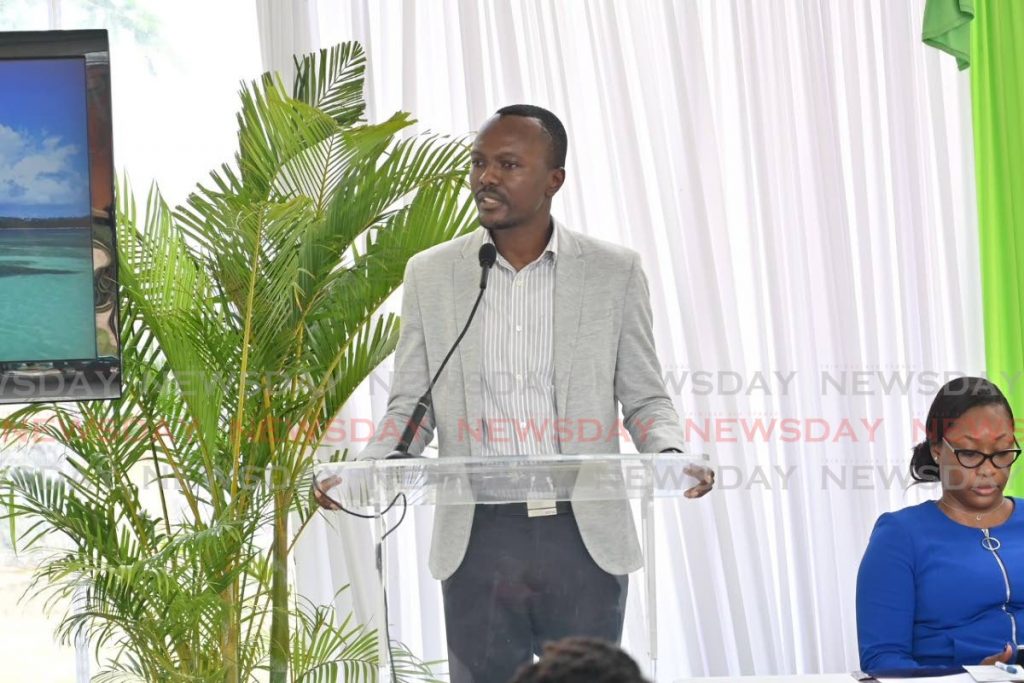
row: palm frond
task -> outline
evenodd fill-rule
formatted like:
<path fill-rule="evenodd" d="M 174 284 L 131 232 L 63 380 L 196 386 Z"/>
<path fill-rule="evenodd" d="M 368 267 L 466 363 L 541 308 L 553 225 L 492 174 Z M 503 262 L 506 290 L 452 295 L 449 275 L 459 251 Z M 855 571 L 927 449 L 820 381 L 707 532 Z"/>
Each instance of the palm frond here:
<path fill-rule="evenodd" d="M 302 524 L 311 513 L 308 491 L 313 454 L 342 404 L 395 347 L 401 321 L 379 309 L 400 284 L 407 261 L 417 253 L 473 229 L 476 220 L 466 188 L 467 147 L 461 139 L 407 135 L 413 118 L 402 111 L 379 123 L 364 122 L 365 52 L 351 43 L 300 58 L 291 94 L 271 74 L 241 88 L 237 154 L 194 190 L 183 207 L 169 208 L 154 185 L 139 212 L 128 180 L 120 182 L 118 208 L 123 397 L 116 401 L 22 408 L 0 422 L 0 440 L 18 448 L 24 439 L 51 440 L 67 451 L 61 474 L 17 466 L 0 471 L 0 519 L 8 522 L 18 549 L 48 553 L 28 589 L 51 610 L 64 610 L 57 633 L 65 642 L 86 633 L 104 664 L 96 680 L 249 681 L 265 668 L 276 683 L 290 664 L 292 681 L 376 680 L 378 634 L 347 619 L 338 624 L 329 608 L 293 605 L 288 578 L 290 513 L 297 510 Z M 433 680 L 435 667 L 421 662 L 399 644 L 392 644 L 400 680 Z"/>
<path fill-rule="evenodd" d="M 366 61 L 364 49 L 356 42 L 338 45 L 295 59 L 296 73 L 293 88 L 293 97 L 328 114 L 342 127 L 352 127 L 362 122 L 365 110 L 365 103 L 363 99 L 364 77 Z"/>

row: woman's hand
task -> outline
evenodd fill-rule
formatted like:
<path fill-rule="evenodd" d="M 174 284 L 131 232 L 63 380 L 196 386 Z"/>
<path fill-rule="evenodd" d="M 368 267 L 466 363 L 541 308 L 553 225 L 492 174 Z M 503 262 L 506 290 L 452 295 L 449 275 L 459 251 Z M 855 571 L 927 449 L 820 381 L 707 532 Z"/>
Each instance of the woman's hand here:
<path fill-rule="evenodd" d="M 997 662 L 1008 663 L 1013 659 L 1015 654 L 1012 648 L 1011 644 L 1007 643 L 1006 646 L 1002 652 L 985 658 L 981 663 L 981 665 L 993 665 Z"/>

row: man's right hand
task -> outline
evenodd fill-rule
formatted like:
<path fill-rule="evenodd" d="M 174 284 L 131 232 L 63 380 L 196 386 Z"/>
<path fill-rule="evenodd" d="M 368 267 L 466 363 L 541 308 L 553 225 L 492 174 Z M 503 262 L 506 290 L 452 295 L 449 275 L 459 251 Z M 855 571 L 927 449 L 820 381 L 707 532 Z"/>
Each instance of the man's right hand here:
<path fill-rule="evenodd" d="M 1007 643 L 1005 649 L 1001 652 L 985 658 L 981 663 L 981 665 L 993 665 L 997 662 L 1010 663 L 1014 657 L 1015 654 L 1012 648 L 1011 644 Z"/>
<path fill-rule="evenodd" d="M 319 481 L 314 478 L 313 485 L 312 485 L 314 497 L 319 505 L 323 508 L 329 510 L 341 510 L 340 506 L 330 499 L 326 492 L 341 482 L 341 476 L 332 476 Z"/>

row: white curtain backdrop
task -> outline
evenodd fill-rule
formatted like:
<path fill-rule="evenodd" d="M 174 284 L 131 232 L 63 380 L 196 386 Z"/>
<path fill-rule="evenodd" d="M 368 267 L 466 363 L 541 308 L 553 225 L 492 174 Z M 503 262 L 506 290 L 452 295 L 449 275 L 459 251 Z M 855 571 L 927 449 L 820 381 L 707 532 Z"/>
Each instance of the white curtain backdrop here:
<path fill-rule="evenodd" d="M 261 54 L 264 70 L 279 72 L 285 84 L 291 84 L 295 74 L 293 56 L 314 50 L 314 38 L 318 25 L 317 8 L 315 0 L 256 0 L 255 4 L 258 18 Z"/>
<path fill-rule="evenodd" d="M 516 102 L 540 104 L 559 114 L 570 132 L 568 179 L 554 210 L 571 228 L 639 250 L 651 282 L 659 351 L 693 451 L 709 453 L 719 469 L 720 488 L 702 500 L 660 503 L 658 514 L 659 682 L 687 675 L 764 674 L 847 671 L 857 667 L 854 590 L 858 562 L 876 516 L 935 494 L 925 487 L 906 487 L 906 468 L 931 398 L 947 377 L 984 369 L 974 202 L 968 80 L 949 59 L 919 43 L 923 1 L 713 0 L 620 2 L 484 1 L 310 0 L 293 4 L 293 21 L 310 20 L 308 33 L 260 14 L 265 66 L 282 66 L 279 44 L 296 51 L 355 38 L 368 49 L 369 118 L 378 121 L 399 108 L 416 114 L 419 129 L 459 135 L 472 131 L 497 107 Z M 309 527 L 296 556 L 299 592 L 325 603 L 350 580 L 355 587 L 336 602 L 368 619 L 372 555 L 366 523 L 332 518 Z M 421 575 L 429 537 L 429 515 L 417 514 L 396 533 L 392 633 L 428 659 L 445 657 L 438 587 Z M 386 393 L 379 382 L 366 385 L 341 418 L 377 419 L 385 409 Z M 630 647 L 642 632 L 641 586 L 633 582 L 625 643 Z M 277 42 L 280 26 L 294 38 Z"/>

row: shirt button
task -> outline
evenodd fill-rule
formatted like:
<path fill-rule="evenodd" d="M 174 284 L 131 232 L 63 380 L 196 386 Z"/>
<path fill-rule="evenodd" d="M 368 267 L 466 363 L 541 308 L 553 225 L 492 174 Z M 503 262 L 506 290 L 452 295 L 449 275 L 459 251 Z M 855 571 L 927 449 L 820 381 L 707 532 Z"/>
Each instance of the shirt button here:
<path fill-rule="evenodd" d="M 522 374 L 517 374 L 516 373 L 515 378 L 517 382 L 522 382 L 523 378 Z"/>
<path fill-rule="evenodd" d="M 515 329 L 516 329 L 516 332 L 520 332 L 522 331 L 522 327 L 521 325 L 517 325 Z"/>
<path fill-rule="evenodd" d="M 515 286 L 518 287 L 522 287 L 523 285 L 523 280 L 521 279 L 517 279 L 515 283 Z"/>

